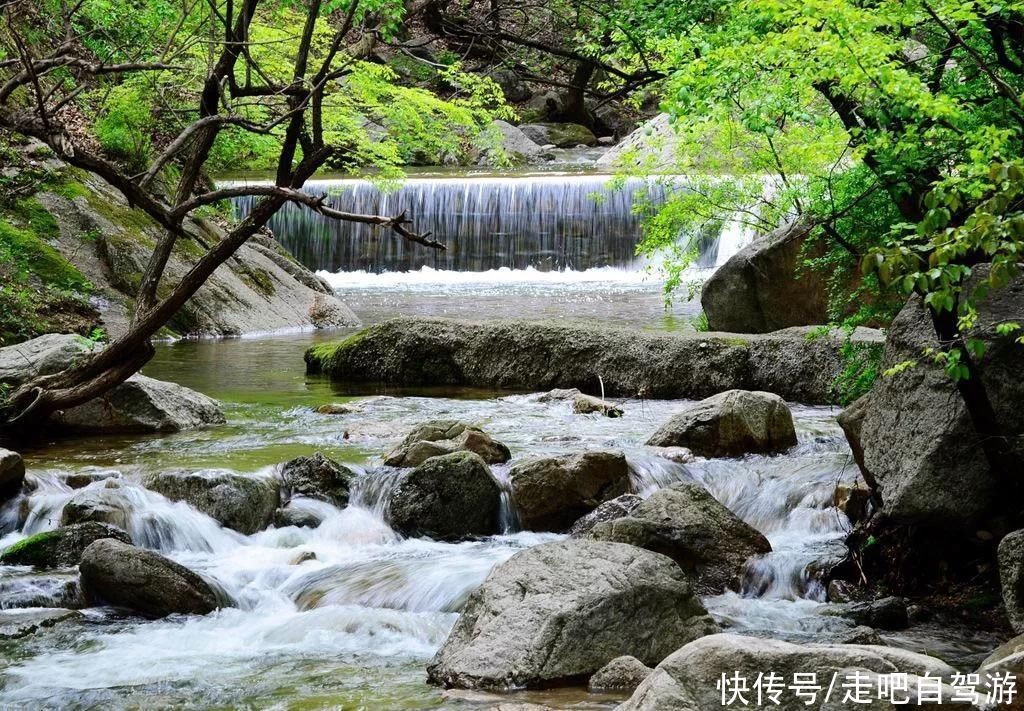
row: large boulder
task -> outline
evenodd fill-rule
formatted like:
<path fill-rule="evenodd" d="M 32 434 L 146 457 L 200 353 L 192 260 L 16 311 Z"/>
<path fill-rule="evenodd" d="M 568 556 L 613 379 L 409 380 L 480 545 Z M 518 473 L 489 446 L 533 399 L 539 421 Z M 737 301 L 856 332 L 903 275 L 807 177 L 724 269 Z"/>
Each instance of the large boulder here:
<path fill-rule="evenodd" d="M 646 441 L 648 445 L 661 447 L 680 446 L 688 448 L 696 455 L 710 457 L 740 456 L 750 453 L 771 453 L 783 451 L 796 444 L 796 436 L 791 412 L 782 399 L 773 393 L 739 390 L 729 390 L 696 403 L 674 416 Z"/>
<path fill-rule="evenodd" d="M 153 551 L 143 549 L 109 538 L 96 541 L 84 550 L 80 564 L 80 573 L 83 590 L 91 599 L 131 609 L 147 617 L 157 618 L 176 613 L 189 614 L 206 614 L 218 608 L 218 597 L 214 590 L 202 577 L 179 564 Z"/>
<path fill-rule="evenodd" d="M 318 451 L 312 455 L 295 458 L 282 465 L 280 474 L 286 496 L 299 496 L 328 502 L 343 509 L 348 504 L 352 482 L 357 475 L 351 470 L 337 462 L 326 457 Z"/>
<path fill-rule="evenodd" d="M 549 458 L 533 458 L 514 464 L 509 473 L 513 504 L 519 516 L 521 526 L 524 530 L 562 532 L 566 531 L 581 517 L 591 512 L 602 503 L 631 492 L 632 486 L 625 456 L 619 451 L 595 451 Z"/>
<path fill-rule="evenodd" d="M 25 477 L 25 466 L 21 456 L 16 452 L 2 448 L 0 448 L 0 503 L 20 493 Z"/>
<path fill-rule="evenodd" d="M 108 479 L 102 486 L 83 489 L 75 493 L 64 505 L 61 515 L 61 526 L 68 526 L 78 523 L 93 522 L 104 523 L 125 530 L 129 530 L 129 523 L 134 507 L 130 498 L 122 489 L 123 483 L 118 479 Z"/>
<path fill-rule="evenodd" d="M 619 711 L 704 711 L 724 707 L 722 678 L 747 680 L 748 687 L 743 695 L 751 704 L 756 700 L 755 681 L 772 673 L 783 680 L 777 705 L 772 701 L 770 707 L 782 711 L 800 711 L 809 708 L 837 711 L 846 707 L 842 702 L 846 694 L 847 675 L 859 675 L 864 689 L 860 704 L 891 711 L 904 707 L 887 702 L 880 686 L 887 680 L 879 680 L 878 675 L 907 675 L 909 692 L 905 689 L 896 699 L 911 698 L 910 705 L 918 705 L 917 685 L 926 674 L 950 682 L 955 670 L 937 658 L 884 646 L 836 645 L 829 644 L 799 645 L 781 641 L 728 634 L 715 634 L 691 642 L 662 661 L 626 702 L 619 707 Z M 800 695 L 791 687 L 795 675 L 815 674 L 813 683 L 819 685 L 811 705 L 806 704 L 811 692 Z M 953 702 L 949 686 L 943 688 L 943 706 L 971 708 L 969 703 L 960 705 Z M 835 691 L 826 699 L 826 693 L 835 674 Z M 733 700 L 730 689 L 726 687 L 724 699 Z M 762 697 L 767 707 L 769 697 Z"/>
<path fill-rule="evenodd" d="M 133 542 L 125 531 L 112 525 L 91 521 L 87 521 L 39 533 L 24 539 L 9 547 L 0 554 L 0 565 L 26 565 L 44 569 L 69 567 L 78 565 L 85 549 L 96 540 L 110 538 L 129 544 Z"/>
<path fill-rule="evenodd" d="M 745 563 L 749 558 L 770 552 L 772 547 L 762 534 L 741 520 L 700 485 L 692 483 L 681 483 L 655 492 L 625 516 L 595 525 L 587 535 L 592 539 L 625 543 L 666 555 L 676 561 L 695 581 L 698 591 L 704 594 L 715 594 L 737 586 Z"/>
<path fill-rule="evenodd" d="M 498 148 L 489 150 L 485 153 L 484 162 L 501 163 L 507 162 L 513 165 L 519 165 L 535 163 L 541 161 L 546 151 L 531 139 L 518 128 L 502 120 L 497 120 L 492 123 L 493 130 L 497 133 L 500 142 Z"/>
<path fill-rule="evenodd" d="M 718 269 L 702 286 L 701 303 L 711 330 L 747 333 L 764 333 L 795 326 L 821 324 L 829 322 L 827 286 L 823 276 L 811 270 L 798 271 L 808 238 L 813 230 L 813 222 L 802 220 L 781 227 L 742 249 Z"/>
<path fill-rule="evenodd" d="M 844 351 L 850 345 L 869 353 L 882 351 L 883 339 L 880 331 L 859 328 L 851 336 L 837 329 L 826 333 L 810 327 L 796 327 L 769 334 L 735 334 L 692 332 L 654 333 L 587 323 L 579 326 L 515 319 L 475 322 L 420 317 L 388 319 L 340 342 L 315 345 L 305 353 L 307 372 L 346 382 L 385 383 L 389 386 L 461 386 L 538 391 L 576 388 L 591 395 L 603 391 L 606 396 L 669 399 L 700 399 L 731 389 L 768 391 L 804 405 L 834 403 L 836 378 L 849 366 Z"/>
<path fill-rule="evenodd" d="M 392 528 L 405 536 L 426 536 L 442 540 L 458 540 L 470 537 L 492 535 L 500 532 L 501 489 L 483 459 L 471 452 L 457 452 L 431 458 L 407 474 L 393 492 L 388 506 L 387 519 Z"/>
<path fill-rule="evenodd" d="M 398 447 L 387 455 L 384 460 L 384 465 L 396 467 L 414 467 L 421 464 L 429 458 L 458 451 L 470 451 L 480 456 L 488 464 L 506 463 L 511 457 L 508 447 L 492 438 L 480 428 L 465 422 L 454 420 L 433 420 L 421 424 L 412 430 L 403 440 Z"/>
<path fill-rule="evenodd" d="M 277 479 L 268 476 L 245 475 L 226 470 L 203 470 L 194 472 L 182 471 L 171 471 L 155 473 L 146 477 L 144 486 L 174 501 L 183 501 L 227 527 L 248 536 L 272 524 L 276 510 L 280 504 L 280 489 Z"/>
<path fill-rule="evenodd" d="M 446 687 L 502 689 L 545 685 L 588 676 L 619 656 L 630 655 L 651 666 L 681 645 L 717 629 L 694 593 L 684 572 L 666 557 L 628 545 L 572 539 L 539 545 L 520 552 L 494 569 L 479 588 L 472 593 L 450 635 L 428 666 L 428 680 Z"/>
<path fill-rule="evenodd" d="M 1019 634 L 1024 633 L 1024 528 L 1006 535 L 999 543 L 997 554 L 1003 602 L 1007 617 L 1015 632 Z"/>
<path fill-rule="evenodd" d="M 83 359 L 100 346 L 88 339 L 74 334 L 47 334 L 21 343 L 0 348 L 0 383 L 13 387 L 36 377 L 56 373 Z"/>
<path fill-rule="evenodd" d="M 525 124 L 518 127 L 529 138 L 540 146 L 553 145 L 560 148 L 573 148 L 580 145 L 591 146 L 597 144 L 597 138 L 590 129 L 583 125 L 572 123 L 538 123 L 534 124 Z"/>
<path fill-rule="evenodd" d="M 929 525 L 970 530 L 1003 505 L 1013 489 L 993 479 L 979 437 L 958 391 L 942 367 L 921 354 L 938 345 L 929 314 L 919 298 L 913 298 L 904 306 L 888 330 L 881 370 L 886 371 L 910 360 L 917 364 L 878 378 L 863 405 L 859 437 L 851 436 L 851 448 L 862 450 L 862 468 L 866 481 L 875 483 L 886 515 L 893 524 Z M 977 299 L 978 318 L 976 327 L 964 335 L 986 343 L 985 353 L 979 361 L 982 382 L 1004 435 L 1019 458 L 1024 458 L 1024 384 L 1024 344 L 996 335 L 994 324 L 1020 320 L 1024 310 L 1024 274 L 1005 287 L 992 290 L 986 299 Z M 966 287 L 970 291 L 986 276 L 986 269 L 976 268 Z"/>
<path fill-rule="evenodd" d="M 156 380 L 137 373 L 109 392 L 82 405 L 55 414 L 52 419 L 57 425 L 80 432 L 97 433 L 124 432 L 173 432 L 224 423 L 225 418 L 219 404 L 211 398 L 178 384 Z"/>

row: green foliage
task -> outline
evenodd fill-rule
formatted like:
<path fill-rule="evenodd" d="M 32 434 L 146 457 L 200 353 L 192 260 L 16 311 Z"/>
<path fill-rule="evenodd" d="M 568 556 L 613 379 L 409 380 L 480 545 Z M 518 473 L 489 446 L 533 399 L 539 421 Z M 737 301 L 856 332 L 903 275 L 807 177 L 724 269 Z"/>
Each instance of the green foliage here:
<path fill-rule="evenodd" d="M 848 336 L 839 349 L 843 364 L 843 368 L 837 376 L 833 385 L 840 405 L 846 406 L 867 393 L 879 376 L 882 361 L 883 351 L 880 344 L 855 343 Z"/>
<path fill-rule="evenodd" d="M 706 332 L 710 331 L 709 321 L 706 312 L 702 310 L 695 316 L 691 320 L 691 324 L 696 331 L 701 332 Z"/>
<path fill-rule="evenodd" d="M 96 136 L 104 150 L 123 161 L 132 168 L 139 170 L 145 168 L 149 160 L 152 146 L 151 130 L 152 126 L 151 104 L 147 92 L 136 83 L 125 83 L 109 89 L 100 106 L 100 115 L 95 124 Z"/>

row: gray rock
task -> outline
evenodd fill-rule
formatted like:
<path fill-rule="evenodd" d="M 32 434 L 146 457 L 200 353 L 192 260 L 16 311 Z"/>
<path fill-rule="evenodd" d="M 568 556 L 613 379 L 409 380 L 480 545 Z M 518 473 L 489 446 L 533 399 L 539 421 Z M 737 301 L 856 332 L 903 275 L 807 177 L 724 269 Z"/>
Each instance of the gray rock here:
<path fill-rule="evenodd" d="M 777 673 L 789 685 L 795 673 L 814 672 L 826 689 L 834 674 L 838 674 L 837 689 L 847 673 L 861 672 L 869 682 L 871 708 L 892 711 L 902 707 L 879 699 L 877 675 L 907 673 L 909 682 L 911 705 L 917 705 L 917 681 L 926 674 L 950 679 L 955 672 L 953 668 L 935 658 L 889 647 L 849 645 L 799 645 L 781 641 L 727 634 L 717 634 L 699 639 L 686 645 L 662 661 L 618 711 L 704 711 L 722 707 L 722 693 L 718 684 L 723 673 L 756 681 L 758 674 Z M 800 711 L 809 708 L 804 700 L 786 688 L 774 708 L 783 711 Z M 841 711 L 843 695 L 833 695 L 830 702 L 825 703 L 823 689 L 812 708 Z M 958 706 L 952 702 L 952 690 L 945 686 L 942 706 Z"/>
<path fill-rule="evenodd" d="M 592 511 L 577 520 L 570 529 L 569 534 L 575 536 L 581 536 L 589 532 L 598 524 L 621 518 L 627 515 L 644 501 L 640 496 L 633 494 L 624 494 L 599 505 Z"/>
<path fill-rule="evenodd" d="M 357 406 L 338 403 L 330 403 L 319 406 L 315 409 L 318 414 L 335 415 L 353 414 L 363 411 Z"/>
<path fill-rule="evenodd" d="M 677 152 L 681 141 L 673 128 L 669 114 L 660 114 L 636 129 L 597 160 L 597 166 L 609 166 L 619 168 L 638 168 L 642 170 L 658 172 L 677 170 Z"/>
<path fill-rule="evenodd" d="M 524 530 L 561 532 L 566 531 L 581 517 L 596 509 L 601 503 L 612 500 L 632 490 L 628 466 L 624 454 L 616 451 L 595 451 L 549 458 L 533 458 L 514 464 L 509 473 L 513 504 L 519 516 L 520 523 Z"/>
<path fill-rule="evenodd" d="M 326 457 L 319 452 L 315 452 L 312 456 L 295 458 L 282 465 L 281 477 L 287 496 L 300 496 L 328 502 L 340 508 L 348 505 L 352 481 L 357 475 L 345 466 Z"/>
<path fill-rule="evenodd" d="M 77 566 L 84 550 L 93 542 L 105 538 L 111 538 L 126 543 L 132 542 L 127 533 L 121 529 L 111 525 L 94 521 L 87 521 L 36 534 L 16 543 L 4 550 L 0 556 L 0 564 L 9 565 L 26 565 L 44 569 Z"/>
<path fill-rule="evenodd" d="M 988 674 L 1012 674 L 1017 680 L 1017 693 L 1011 700 L 997 707 L 1003 711 L 1024 711 L 1024 697 L 1020 692 L 1020 681 L 1024 676 L 1024 634 L 1011 639 L 997 648 L 982 662 L 977 671 L 982 680 L 986 680 Z"/>
<path fill-rule="evenodd" d="M 406 536 L 427 536 L 441 540 L 458 540 L 475 536 L 493 535 L 500 531 L 500 505 L 501 489 L 483 460 L 473 452 L 456 452 L 431 458 L 407 474 L 393 492 L 388 506 L 387 519 L 392 528 Z"/>
<path fill-rule="evenodd" d="M 47 334 L 22 343 L 0 348 L 0 383 L 13 387 L 36 377 L 56 373 L 78 362 L 86 357 L 98 347 L 93 341 L 74 334 Z"/>
<path fill-rule="evenodd" d="M 307 372 L 346 382 L 385 382 L 392 386 L 448 385 L 536 391 L 557 388 L 577 388 L 589 393 L 600 392 L 595 373 L 601 373 L 607 397 L 639 397 L 664 399 L 703 398 L 731 389 L 761 390 L 775 393 L 787 400 L 809 404 L 831 404 L 836 396 L 834 382 L 847 364 L 841 353 L 846 337 L 837 331 L 808 339 L 810 328 L 795 328 L 769 334 L 655 333 L 591 325 L 583 327 L 515 320 L 475 323 L 429 318 L 399 318 L 380 323 L 339 344 L 319 346 L 306 352 Z M 858 348 L 882 350 L 881 333 L 859 328 L 850 341 Z"/>
<path fill-rule="evenodd" d="M 470 451 L 480 456 L 488 464 L 506 463 L 511 457 L 508 447 L 492 438 L 480 428 L 465 422 L 454 420 L 432 420 L 417 426 L 406 436 L 397 448 L 385 457 L 384 465 L 396 467 L 414 467 L 420 465 L 429 458 L 459 451 Z"/>
<path fill-rule="evenodd" d="M 84 471 L 62 472 L 58 474 L 58 478 L 69 487 L 73 489 L 81 489 L 100 481 L 104 481 L 110 479 L 118 479 L 122 478 L 121 472 L 111 470 L 109 471 Z"/>
<path fill-rule="evenodd" d="M 905 598 L 895 597 L 886 597 L 878 600 L 844 603 L 831 606 L 827 608 L 825 614 L 843 617 L 851 620 L 856 624 L 884 630 L 901 630 L 909 627 L 907 604 Z"/>
<path fill-rule="evenodd" d="M 25 467 L 21 456 L 16 452 L 0 448 L 0 503 L 18 494 L 21 489 L 25 479 Z"/>
<path fill-rule="evenodd" d="M 68 526 L 78 523 L 92 522 L 105 523 L 123 530 L 129 530 L 129 522 L 133 509 L 132 501 L 121 490 L 121 480 L 111 479 L 106 481 L 102 487 L 81 489 L 64 504 L 61 515 L 61 526 Z"/>
<path fill-rule="evenodd" d="M 585 147 L 596 145 L 598 140 L 590 129 L 579 124 L 571 123 L 540 123 L 520 125 L 520 130 L 530 139 L 541 146 L 553 145 L 559 148 L 573 148 L 581 145 Z"/>
<path fill-rule="evenodd" d="M 999 543 L 997 554 L 1004 607 L 1011 626 L 1017 634 L 1024 633 L 1024 529 L 1008 533 Z"/>
<path fill-rule="evenodd" d="M 173 432 L 224 423 L 225 419 L 218 403 L 205 395 L 176 384 L 157 380 L 136 374 L 106 394 L 89 402 L 54 415 L 51 419 L 57 425 L 77 432 L 94 433 L 145 432 Z"/>
<path fill-rule="evenodd" d="M 587 536 L 599 540 L 626 543 L 666 555 L 678 563 L 691 577 L 702 594 L 715 594 L 737 586 L 744 564 L 749 558 L 770 552 L 772 547 L 763 535 L 737 517 L 698 484 L 682 483 L 655 492 L 626 516 L 595 525 Z"/>
<path fill-rule="evenodd" d="M 502 120 L 496 120 L 491 124 L 500 136 L 500 147 L 498 151 L 490 150 L 485 152 L 485 160 L 492 162 L 498 162 L 499 156 L 515 165 L 531 164 L 540 161 L 545 152 L 543 148 L 528 137 L 518 128 Z"/>
<path fill-rule="evenodd" d="M 218 608 L 218 598 L 213 588 L 200 576 L 177 563 L 153 551 L 142 549 L 111 539 L 103 539 L 93 543 L 84 551 L 80 565 L 82 587 L 88 597 L 116 606 L 129 608 L 147 617 L 157 618 L 176 613 L 189 614 L 206 614 Z"/>
<path fill-rule="evenodd" d="M 837 422 L 842 429 L 849 445 L 855 462 L 863 474 L 868 474 L 864 464 L 864 452 L 861 440 L 863 423 L 870 407 L 870 393 L 859 398 L 841 411 L 837 417 Z M 877 486 L 872 477 L 866 480 L 869 488 L 873 489 Z"/>
<path fill-rule="evenodd" d="M 675 415 L 646 442 L 652 446 L 681 446 L 689 448 L 694 454 L 709 457 L 741 456 L 750 453 L 771 453 L 783 451 L 796 444 L 796 436 L 791 413 L 783 400 L 773 393 L 730 390 L 708 398 Z"/>
<path fill-rule="evenodd" d="M 5 610 L 0 613 L 0 640 L 8 640 L 22 638 L 34 633 L 41 629 L 55 626 L 59 624 L 83 618 L 81 613 L 73 610 L 53 609 L 51 610 L 41 610 L 21 611 Z"/>
<path fill-rule="evenodd" d="M 276 479 L 258 475 L 245 475 L 226 470 L 203 470 L 194 472 L 180 471 L 158 472 L 145 477 L 145 486 L 173 501 L 183 501 L 217 521 L 226 527 L 249 536 L 267 527 L 273 521 L 275 510 L 280 506 L 280 488 Z"/>
<path fill-rule="evenodd" d="M 532 92 L 525 82 L 517 75 L 515 71 L 507 69 L 497 69 L 487 75 L 501 88 L 506 100 L 511 103 L 520 103 L 528 100 L 532 97 Z"/>
<path fill-rule="evenodd" d="M 701 302 L 711 330 L 747 333 L 765 333 L 789 327 L 829 323 L 827 281 L 822 274 L 809 269 L 798 270 L 804 259 L 807 241 L 814 224 L 805 220 L 785 225 L 742 249 L 714 272 L 703 284 Z"/>
<path fill-rule="evenodd" d="M 893 524 L 934 525 L 944 529 L 973 526 L 979 517 L 989 516 L 1009 491 L 992 476 L 976 432 L 960 396 L 942 367 L 921 356 L 925 349 L 938 345 L 929 316 L 919 299 L 914 298 L 899 313 L 888 330 L 881 371 L 912 359 L 918 365 L 877 380 L 869 394 L 858 440 L 863 452 L 863 472 L 867 483 L 876 482 L 885 515 Z M 979 338 L 988 345 L 980 364 L 982 381 L 1004 433 L 1015 446 L 1017 456 L 1024 458 L 1024 378 L 1024 347 L 1012 338 L 995 336 L 993 324 L 1019 320 L 1024 310 L 1024 274 L 1005 287 L 992 290 L 987 299 L 979 299 L 977 328 L 965 336 Z M 985 268 L 977 268 L 965 288 L 970 291 L 987 275 Z"/>
<path fill-rule="evenodd" d="M 717 629 L 698 599 L 681 569 L 666 557 L 623 544 L 571 539 L 539 545 L 520 552 L 495 568 L 467 602 L 450 635 L 428 666 L 428 680 L 446 687 L 501 689 L 544 685 L 591 675 L 614 658 L 630 654 L 648 665 L 654 665 L 674 648 Z"/>
<path fill-rule="evenodd" d="M 882 646 L 886 644 L 877 631 L 868 626 L 860 625 L 837 635 L 833 642 L 839 644 L 871 645 Z"/>
<path fill-rule="evenodd" d="M 623 656 L 612 660 L 593 675 L 588 682 L 589 691 L 620 690 L 634 691 L 654 670 L 633 656 Z"/>

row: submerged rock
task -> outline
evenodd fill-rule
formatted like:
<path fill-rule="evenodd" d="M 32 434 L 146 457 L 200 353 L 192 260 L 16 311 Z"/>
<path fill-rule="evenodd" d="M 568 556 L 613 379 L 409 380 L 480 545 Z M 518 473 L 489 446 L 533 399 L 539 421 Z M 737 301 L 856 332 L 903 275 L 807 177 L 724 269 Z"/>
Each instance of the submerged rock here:
<path fill-rule="evenodd" d="M 715 634 L 689 643 L 662 661 L 626 702 L 619 707 L 620 711 L 705 711 L 722 706 L 721 678 L 723 674 L 753 680 L 772 671 L 785 681 L 778 704 L 770 707 L 784 711 L 800 711 L 807 708 L 806 697 L 798 696 L 790 686 L 795 674 L 814 673 L 822 688 L 816 692 L 814 708 L 841 710 L 842 695 L 832 695 L 831 703 L 825 702 L 825 691 L 836 674 L 836 691 L 845 682 L 846 674 L 859 674 L 871 708 L 893 709 L 902 708 L 879 700 L 879 675 L 907 674 L 910 688 L 898 698 L 909 696 L 911 705 L 918 705 L 918 682 L 923 675 L 940 676 L 948 683 L 956 670 L 936 658 L 889 647 L 821 644 L 799 645 L 781 641 L 729 634 Z M 952 688 L 943 687 L 943 706 L 970 708 L 970 703 L 959 705 L 953 702 Z"/>
<path fill-rule="evenodd" d="M 544 685 L 591 675 L 613 659 L 628 654 L 651 666 L 679 646 L 717 629 L 694 593 L 683 571 L 668 558 L 635 547 L 621 544 L 572 539 L 539 545 L 522 551 L 496 567 L 469 599 L 448 638 L 428 666 L 428 681 L 447 687 L 503 689 Z"/>
<path fill-rule="evenodd" d="M 181 471 L 162 472 L 149 475 L 145 480 L 145 486 L 173 501 L 183 501 L 217 521 L 226 527 L 249 536 L 267 527 L 273 520 L 275 511 L 280 504 L 280 492 L 277 480 L 267 476 L 241 474 L 226 470 L 202 470 L 193 472 Z"/>
<path fill-rule="evenodd" d="M 406 536 L 426 536 L 441 540 L 458 540 L 475 536 L 488 536 L 500 532 L 501 489 L 483 459 L 471 452 L 457 452 L 430 458 L 407 474 L 393 492 L 388 506 L 387 519 L 392 528 Z"/>
<path fill-rule="evenodd" d="M 701 303 L 711 330 L 744 333 L 765 333 L 795 326 L 829 323 L 827 283 L 824 275 L 812 269 L 801 269 L 808 240 L 815 225 L 809 220 L 800 220 L 779 228 L 743 248 L 720 267 L 703 283 Z"/>
<path fill-rule="evenodd" d="M 352 481 L 357 475 L 345 466 L 325 456 L 318 451 L 310 456 L 298 457 L 283 464 L 280 473 L 285 491 L 288 496 L 300 496 L 328 502 L 342 509 L 348 505 Z"/>
<path fill-rule="evenodd" d="M 698 484 L 682 483 L 657 491 L 637 506 L 626 516 L 595 525 L 587 535 L 592 539 L 625 543 L 666 555 L 678 563 L 695 581 L 698 591 L 704 594 L 716 594 L 736 587 L 745 562 L 751 557 L 771 552 L 771 545 L 762 534 L 741 520 Z"/>
<path fill-rule="evenodd" d="M 157 380 L 137 374 L 104 395 L 84 404 L 56 414 L 51 418 L 56 425 L 80 432 L 100 433 L 115 432 L 172 432 L 225 423 L 225 418 L 218 403 L 205 395 L 176 384 Z"/>
<path fill-rule="evenodd" d="M 598 524 L 621 518 L 627 515 L 644 501 L 640 496 L 633 494 L 624 494 L 601 504 L 596 508 L 576 521 L 569 530 L 569 535 L 580 536 L 589 532 Z"/>
<path fill-rule="evenodd" d="M 339 403 L 330 403 L 319 406 L 315 409 L 318 414 L 333 415 L 341 415 L 357 413 L 363 411 L 358 406 Z"/>
<path fill-rule="evenodd" d="M 22 638 L 34 633 L 41 629 L 52 627 L 65 622 L 81 619 L 83 614 L 73 610 L 59 609 L 46 610 L 18 611 L 5 610 L 0 613 L 0 640 L 8 640 Z"/>
<path fill-rule="evenodd" d="M 622 408 L 611 404 L 598 397 L 579 393 L 574 397 L 573 404 L 573 411 L 578 414 L 590 414 L 595 413 L 604 415 L 611 418 L 617 418 L 623 416 L 624 412 Z"/>
<path fill-rule="evenodd" d="M 430 318 L 399 318 L 377 324 L 339 343 L 314 346 L 306 352 L 307 371 L 350 382 L 385 382 L 391 385 L 452 385 L 537 391 L 558 388 L 576 388 L 592 394 L 600 387 L 594 373 L 601 373 L 607 397 L 703 398 L 732 388 L 773 392 L 786 399 L 807 404 L 831 404 L 836 396 L 834 381 L 848 364 L 842 353 L 848 338 L 838 331 L 807 338 L 811 328 L 794 328 L 769 334 L 681 333 L 656 333 L 596 326 L 572 326 L 517 320 L 504 320 L 474 323 Z M 881 332 L 858 328 L 848 341 L 868 353 L 882 348 Z"/>
<path fill-rule="evenodd" d="M 997 552 L 1002 598 L 1007 617 L 1012 628 L 1019 634 L 1024 632 L 1024 529 L 1009 533 L 1000 541 Z"/>
<path fill-rule="evenodd" d="M 866 482 L 876 484 L 887 520 L 896 525 L 932 526 L 946 532 L 960 528 L 972 531 L 979 517 L 992 516 L 996 510 L 1021 506 L 1021 502 L 1006 502 L 1012 490 L 992 476 L 977 433 L 955 385 L 940 365 L 920 356 L 926 349 L 938 345 L 929 314 L 919 298 L 912 298 L 889 327 L 880 372 L 910 360 L 917 366 L 903 369 L 888 377 L 878 378 L 865 401 L 855 405 L 861 412 L 859 433 L 846 427 L 853 452 L 863 451 L 860 462 Z M 977 327 L 963 335 L 981 340 L 987 346 L 979 364 L 982 381 L 1004 434 L 1014 446 L 1018 457 L 1024 458 L 1024 377 L 1024 345 L 995 334 L 994 324 L 1019 320 L 1024 310 L 1024 275 L 1004 287 L 991 290 L 985 299 L 978 299 Z M 987 268 L 976 267 L 964 290 L 972 291 L 987 277 Z"/>
<path fill-rule="evenodd" d="M 39 533 L 22 540 L 5 549 L 0 556 L 0 564 L 9 565 L 26 565 L 41 568 L 60 568 L 78 565 L 84 550 L 94 541 L 109 538 L 130 544 L 132 541 L 126 532 L 120 528 L 95 521 L 87 521 Z"/>
<path fill-rule="evenodd" d="M 25 467 L 21 456 L 16 452 L 0 448 L 0 503 L 17 495 L 20 491 L 25 479 Z"/>
<path fill-rule="evenodd" d="M 595 451 L 549 458 L 533 458 L 514 464 L 509 473 L 513 504 L 518 514 L 522 528 L 526 530 L 561 532 L 566 531 L 581 517 L 591 512 L 601 504 L 631 491 L 628 465 L 624 455 L 617 451 Z"/>
<path fill-rule="evenodd" d="M 621 690 L 627 690 L 632 691 L 652 673 L 653 669 L 632 656 L 623 656 L 614 659 L 596 672 L 589 680 L 588 687 L 590 691 Z"/>
<path fill-rule="evenodd" d="M 314 528 L 318 527 L 324 520 L 317 511 L 306 508 L 300 508 L 293 506 L 289 502 L 289 506 L 277 509 L 274 515 L 274 525 L 279 528 L 291 526 Z"/>
<path fill-rule="evenodd" d="M 710 457 L 740 456 L 750 453 L 771 453 L 783 451 L 795 445 L 797 441 L 791 413 L 783 400 L 773 393 L 738 390 L 729 390 L 704 400 L 675 415 L 647 441 L 647 445 L 664 447 L 673 446 L 687 447 L 696 455 Z"/>
<path fill-rule="evenodd" d="M 214 590 L 202 577 L 179 564 L 153 551 L 142 549 L 111 539 L 104 539 L 92 543 L 83 553 L 80 565 L 80 572 L 83 590 L 90 598 L 133 610 L 147 617 L 157 618 L 176 613 L 189 614 L 206 614 L 218 608 L 218 597 Z"/>
<path fill-rule="evenodd" d="M 432 420 L 419 425 L 408 434 L 397 448 L 385 457 L 384 465 L 396 467 L 413 467 L 418 466 L 431 457 L 462 451 L 468 451 L 477 454 L 488 464 L 506 463 L 511 457 L 508 447 L 492 438 L 481 429 L 468 423 L 455 420 Z"/>

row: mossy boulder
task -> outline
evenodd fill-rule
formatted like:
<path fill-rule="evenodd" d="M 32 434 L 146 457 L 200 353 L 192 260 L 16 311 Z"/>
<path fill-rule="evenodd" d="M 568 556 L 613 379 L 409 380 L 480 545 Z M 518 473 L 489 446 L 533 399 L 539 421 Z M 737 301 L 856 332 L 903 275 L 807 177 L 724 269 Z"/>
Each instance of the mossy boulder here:
<path fill-rule="evenodd" d="M 521 125 L 519 128 L 529 139 L 542 146 L 551 145 L 561 148 L 572 148 L 581 145 L 592 146 L 597 144 L 597 139 L 593 132 L 585 126 L 573 123 L 563 123 L 543 122 Z"/>
<path fill-rule="evenodd" d="M 87 522 L 60 527 L 54 530 L 42 532 L 21 540 L 0 553 L 0 564 L 9 565 L 26 565 L 44 569 L 70 567 L 78 564 L 85 549 L 96 540 L 109 538 L 130 544 L 132 541 L 125 531 L 115 526 L 94 521 Z"/>

